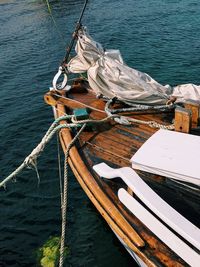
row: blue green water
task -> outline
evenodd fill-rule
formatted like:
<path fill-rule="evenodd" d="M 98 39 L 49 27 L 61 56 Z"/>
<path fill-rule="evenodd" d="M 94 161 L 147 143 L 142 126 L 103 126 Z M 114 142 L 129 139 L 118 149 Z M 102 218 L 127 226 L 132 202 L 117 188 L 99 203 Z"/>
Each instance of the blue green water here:
<path fill-rule="evenodd" d="M 54 18 L 58 26 L 55 27 L 44 0 L 0 0 L 0 136 L 0 179 L 2 179 L 18 166 L 37 144 L 53 120 L 51 109 L 43 101 L 43 95 L 51 85 L 51 81 L 65 53 L 65 48 L 84 1 L 80 0 L 58 0 L 50 1 Z M 200 84 L 200 4 L 198 0 L 153 0 L 145 1 L 125 0 L 121 1 L 111 0 L 92 0 L 89 4 L 83 21 L 93 36 L 106 47 L 120 49 L 125 60 L 130 66 L 148 73 L 162 84 L 168 83 L 172 85 L 191 82 Z M 39 187 L 36 175 L 33 170 L 27 170 L 17 177 L 17 182 L 8 184 L 6 191 L 0 190 L 0 267 L 36 266 L 34 251 L 40 246 L 52 235 L 60 235 L 60 203 L 56 140 L 53 140 L 39 159 L 38 165 L 41 181 Z M 68 234 L 67 240 L 71 252 L 66 266 L 81 267 L 136 266 L 85 195 L 72 174 L 69 187 Z"/>

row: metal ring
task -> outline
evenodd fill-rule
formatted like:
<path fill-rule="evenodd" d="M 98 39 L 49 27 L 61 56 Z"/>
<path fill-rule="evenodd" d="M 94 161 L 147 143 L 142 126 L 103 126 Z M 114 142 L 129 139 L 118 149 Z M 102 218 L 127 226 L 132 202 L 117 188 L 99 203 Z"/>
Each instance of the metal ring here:
<path fill-rule="evenodd" d="M 67 79 L 68 81 L 66 73 L 63 73 L 63 72 L 63 70 L 61 66 L 60 66 L 56 75 L 54 76 L 52 84 L 53 84 L 53 89 L 60 90 L 64 89 L 67 84 Z M 62 83 L 58 86 L 57 87 L 57 82 L 59 78 L 62 74 L 63 74 L 64 78 L 63 76 L 63 80 Z"/>

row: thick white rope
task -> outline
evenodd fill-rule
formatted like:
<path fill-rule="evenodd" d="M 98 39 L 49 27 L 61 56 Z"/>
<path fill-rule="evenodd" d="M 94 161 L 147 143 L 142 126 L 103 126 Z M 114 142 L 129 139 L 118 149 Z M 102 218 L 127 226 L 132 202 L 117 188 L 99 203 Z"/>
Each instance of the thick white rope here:
<path fill-rule="evenodd" d="M 36 171 L 39 180 L 39 175 L 37 169 L 37 159 L 39 156 L 43 151 L 48 142 L 51 140 L 55 133 L 64 128 L 69 128 L 80 127 L 84 124 L 89 122 L 96 123 L 100 123 L 109 120 L 112 116 L 116 116 L 115 115 L 109 116 L 101 120 L 92 120 L 92 119 L 77 121 L 75 120 L 73 115 L 67 115 L 60 117 L 53 122 L 39 144 L 33 150 L 25 159 L 21 165 L 14 171 L 1 182 L 0 183 L 0 187 L 5 187 L 7 182 L 15 178 L 23 169 L 28 168 L 34 167 Z M 67 120 L 69 119 L 73 120 L 72 121 L 72 123 L 58 125 L 60 121 Z"/>
<path fill-rule="evenodd" d="M 123 117 L 130 122 L 146 125 L 152 128 L 163 129 L 169 130 L 173 130 L 175 129 L 174 124 L 166 125 L 158 123 L 155 121 L 149 121 L 139 120 L 134 118 L 130 118 L 126 116 L 121 116 L 123 119 Z"/>
<path fill-rule="evenodd" d="M 5 187 L 7 182 L 14 178 L 25 168 L 33 166 L 35 169 L 36 167 L 36 162 L 38 157 L 44 149 L 45 146 L 50 140 L 56 131 L 60 130 L 62 128 L 68 128 L 68 125 L 61 125 L 57 126 L 48 136 L 45 135 L 42 139 L 41 141 L 36 148 L 34 148 L 30 155 L 26 157 L 22 164 L 14 171 L 0 183 L 0 187 Z"/>
<path fill-rule="evenodd" d="M 73 116 L 66 115 L 68 116 L 63 116 L 54 121 L 44 136 L 41 141 L 37 146 L 38 147 L 34 148 L 30 155 L 26 157 L 22 164 L 14 171 L 1 182 L 0 183 L 0 187 L 5 187 L 7 182 L 15 178 L 24 168 L 27 168 L 34 167 L 36 170 L 38 176 L 37 167 L 37 159 L 44 149 L 46 145 L 52 138 L 56 132 L 64 128 L 71 128 L 79 126 L 82 126 L 75 123 L 64 124 L 58 125 L 58 124 L 61 120 L 65 120 L 70 118 Z"/>

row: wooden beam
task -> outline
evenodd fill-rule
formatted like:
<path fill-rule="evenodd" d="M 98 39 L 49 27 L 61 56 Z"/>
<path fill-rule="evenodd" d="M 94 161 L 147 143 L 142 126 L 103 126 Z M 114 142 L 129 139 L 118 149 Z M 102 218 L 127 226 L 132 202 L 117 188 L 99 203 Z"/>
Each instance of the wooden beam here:
<path fill-rule="evenodd" d="M 175 123 L 174 121 L 175 127 L 175 131 L 186 133 L 189 133 L 191 128 L 192 119 L 192 115 L 191 110 L 179 107 L 175 109 Z"/>
<path fill-rule="evenodd" d="M 188 100 L 184 105 L 186 109 L 187 109 L 191 110 L 192 114 L 192 128 L 196 128 L 198 126 L 200 113 L 200 101 Z"/>

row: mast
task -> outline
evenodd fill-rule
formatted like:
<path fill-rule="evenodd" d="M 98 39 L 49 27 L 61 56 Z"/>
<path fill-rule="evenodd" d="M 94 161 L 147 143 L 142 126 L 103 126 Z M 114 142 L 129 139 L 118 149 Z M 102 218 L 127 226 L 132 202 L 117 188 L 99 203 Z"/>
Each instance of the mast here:
<path fill-rule="evenodd" d="M 76 24 L 76 26 L 75 30 L 72 35 L 72 38 L 66 50 L 66 54 L 62 62 L 61 66 L 63 67 L 63 71 L 67 72 L 66 71 L 65 64 L 68 62 L 69 56 L 74 45 L 75 40 L 77 39 L 77 35 L 79 30 L 82 26 L 82 22 L 81 24 L 82 18 L 83 16 L 87 5 L 89 0 L 85 0 L 85 2 L 82 9 L 80 16 Z"/>
<path fill-rule="evenodd" d="M 81 28 L 82 27 L 82 23 L 81 22 L 86 8 L 89 1 L 90 0 L 85 0 L 80 16 L 76 24 L 75 30 L 74 31 L 72 35 L 72 38 L 66 50 L 66 54 L 60 66 L 56 75 L 54 76 L 52 84 L 53 84 L 53 89 L 56 90 L 65 88 L 65 87 L 67 84 L 67 75 L 68 71 L 66 66 L 68 62 L 71 51 L 74 45 L 74 43 L 77 38 L 78 32 Z M 62 74 L 64 76 L 63 80 L 61 84 L 61 86 L 57 87 L 57 82 L 59 78 Z"/>

